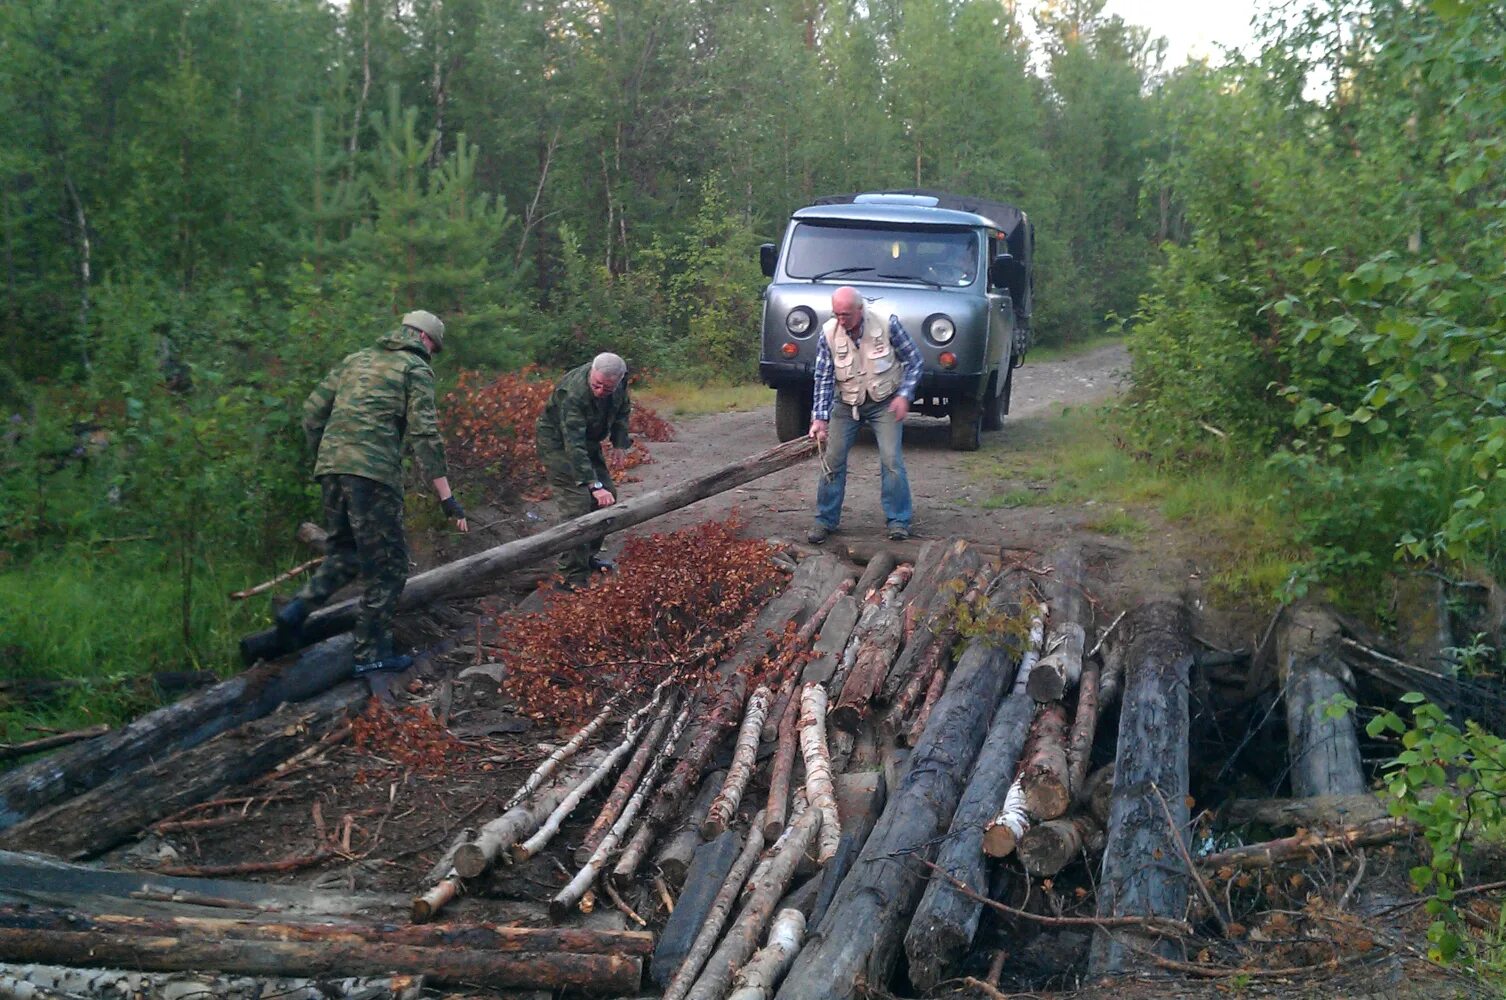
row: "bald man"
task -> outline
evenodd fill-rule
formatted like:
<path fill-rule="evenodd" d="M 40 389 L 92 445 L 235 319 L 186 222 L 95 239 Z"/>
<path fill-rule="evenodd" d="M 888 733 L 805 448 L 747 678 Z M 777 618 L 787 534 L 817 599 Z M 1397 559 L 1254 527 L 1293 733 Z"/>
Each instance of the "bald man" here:
<path fill-rule="evenodd" d="M 832 317 L 823 325 L 814 371 L 814 401 L 809 435 L 827 446 L 818 486 L 815 520 L 807 538 L 817 545 L 838 529 L 845 493 L 848 452 L 862 424 L 871 425 L 878 443 L 881 466 L 881 501 L 889 539 L 902 540 L 910 537 L 912 514 L 911 497 L 901 451 L 902 427 L 922 374 L 923 360 L 914 342 L 896 316 L 879 314 L 854 288 L 845 285 L 832 293 Z"/>

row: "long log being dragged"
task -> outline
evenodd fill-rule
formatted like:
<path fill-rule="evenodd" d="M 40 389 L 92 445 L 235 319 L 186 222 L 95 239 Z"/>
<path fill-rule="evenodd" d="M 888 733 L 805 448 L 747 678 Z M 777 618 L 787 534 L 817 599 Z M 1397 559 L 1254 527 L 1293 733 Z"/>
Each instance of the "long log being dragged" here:
<path fill-rule="evenodd" d="M 1146 858 L 1177 859 L 1180 855 L 1179 837 L 1188 824 L 1188 684 L 1192 653 L 1186 609 L 1176 601 L 1159 601 L 1140 606 L 1125 620 L 1129 637 L 1115 771 L 1114 790 L 1097 901 L 1099 918 L 1124 916 L 1182 918 L 1189 900 L 1191 874 L 1175 862 L 1147 865 Z M 1170 945 L 1126 930 L 1113 935 L 1096 931 L 1089 959 L 1093 974 L 1118 974 L 1145 960 L 1142 952 L 1160 953 Z"/>
<path fill-rule="evenodd" d="M 46 757 L 20 765 L 0 776 L 0 829 L 8 828 L 49 805 L 89 790 L 144 763 L 199 744 L 223 732 L 263 716 L 284 703 L 306 700 L 351 676 L 351 639 L 343 636 L 306 651 L 296 664 L 265 664 L 144 715 L 116 731 L 62 749 Z"/>
<path fill-rule="evenodd" d="M 1029 680 L 1023 661 L 1023 643 L 1016 639 L 997 653 L 997 669 L 1008 671 L 1012 662 L 1021 661 L 1009 694 L 996 711 L 936 857 L 937 868 L 963 884 L 987 890 L 987 858 L 981 849 L 986 825 L 993 818 L 1010 785 L 1021 755 L 1028 722 L 1036 707 L 1027 689 Z M 969 950 L 981 919 L 982 904 L 957 892 L 947 880 L 932 876 L 903 938 L 913 984 L 928 992 L 949 975 Z M 1016 599 L 1020 605 L 1035 603 L 1027 592 Z"/>
<path fill-rule="evenodd" d="M 363 681 L 349 681 L 312 700 L 291 705 L 196 746 L 118 776 L 73 799 L 59 803 L 0 834 L 0 844 L 10 849 L 37 850 L 72 859 L 90 857 L 130 838 L 161 818 L 214 796 L 220 789 L 253 779 L 344 721 L 366 701 L 369 691 Z"/>
<path fill-rule="evenodd" d="M 777 996 L 786 1000 L 850 998 L 869 985 L 886 983 L 893 968 L 903 931 L 924 883 L 925 871 L 915 858 L 930 859 L 939 836 L 946 830 L 1009 675 L 998 667 L 994 651 L 979 640 L 969 643 L 911 756 L 909 769 L 891 795 L 855 866 L 840 887 L 818 930 L 811 935 Z"/>
<path fill-rule="evenodd" d="M 420 1000 L 424 983 L 422 975 L 346 978 L 340 980 L 277 977 L 273 978 L 233 977 L 191 972 L 145 973 L 115 969 L 83 968 L 36 964 L 0 964 L 0 998 L 7 1000 L 136 1000 L 161 997 L 208 998 L 215 1000 L 345 1000 L 352 997 L 362 1000 Z"/>
<path fill-rule="evenodd" d="M 683 733 L 690 714 L 690 705 L 679 713 L 659 753 L 650 766 L 640 786 L 624 808 L 620 816 L 590 859 L 583 865 L 571 882 L 550 901 L 550 916 L 557 922 L 567 917 L 584 895 L 605 865 L 607 859 L 624 837 L 653 789 L 668 757 Z"/>
<path fill-rule="evenodd" d="M 165 937 L 90 931 L 58 931 L 46 933 L 0 928 L 0 960 L 64 964 L 86 954 L 91 962 L 155 971 L 214 969 L 224 973 L 276 976 L 294 968 L 311 977 L 338 977 L 354 975 L 420 974 L 437 983 L 497 988 L 573 989 L 616 995 L 635 993 L 641 977 L 642 958 L 636 955 L 551 952 L 514 953 L 343 941 L 308 942 L 235 939 L 205 939 L 184 935 Z"/>
<path fill-rule="evenodd" d="M 804 438 L 786 443 L 669 487 L 628 499 L 531 536 L 524 537 L 424 572 L 408 579 L 399 604 L 399 610 L 421 606 L 459 590 L 472 587 L 505 572 L 525 566 L 578 545 L 589 542 L 781 470 L 811 457 L 817 448 L 813 439 Z M 347 600 L 312 614 L 303 627 L 303 642 L 308 643 L 347 631 L 355 625 L 358 601 Z M 273 628 L 242 638 L 240 645 L 242 658 L 249 663 L 278 656 L 289 650 Z"/>

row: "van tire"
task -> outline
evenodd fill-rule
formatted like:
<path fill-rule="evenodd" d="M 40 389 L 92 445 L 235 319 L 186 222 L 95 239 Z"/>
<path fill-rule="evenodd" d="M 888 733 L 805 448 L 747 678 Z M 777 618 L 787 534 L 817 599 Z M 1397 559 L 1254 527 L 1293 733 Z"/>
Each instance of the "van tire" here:
<path fill-rule="evenodd" d="M 988 392 L 984 402 L 982 421 L 982 430 L 986 432 L 998 431 L 1002 429 L 1007 399 L 1006 395 L 1008 384 L 1006 369 L 995 373 L 990 377 Z M 998 390 L 998 381 L 1002 374 L 1006 377 L 1005 390 Z"/>
<path fill-rule="evenodd" d="M 977 397 L 970 394 L 953 398 L 950 404 L 950 446 L 953 451 L 976 451 L 980 448 L 983 409 Z"/>
<path fill-rule="evenodd" d="M 776 390 L 775 414 L 776 434 L 780 443 L 787 442 L 805 436 L 809 431 L 812 401 L 811 392 L 796 388 L 781 387 Z"/>

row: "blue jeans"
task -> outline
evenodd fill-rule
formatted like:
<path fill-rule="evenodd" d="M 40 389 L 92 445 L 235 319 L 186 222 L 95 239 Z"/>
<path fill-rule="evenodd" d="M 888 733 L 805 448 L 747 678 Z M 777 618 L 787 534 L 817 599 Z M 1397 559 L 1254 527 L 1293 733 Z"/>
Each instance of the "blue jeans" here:
<path fill-rule="evenodd" d="M 831 530 L 838 528 L 845 493 L 848 453 L 862 424 L 870 424 L 877 440 L 881 464 L 881 503 L 888 528 L 902 527 L 908 530 L 912 519 L 911 495 L 901 452 L 902 424 L 889 409 L 889 401 L 864 403 L 859 406 L 857 420 L 853 416 L 853 408 L 838 401 L 834 405 L 828 429 L 827 447 L 822 456 L 824 466 L 818 482 L 816 522 Z"/>

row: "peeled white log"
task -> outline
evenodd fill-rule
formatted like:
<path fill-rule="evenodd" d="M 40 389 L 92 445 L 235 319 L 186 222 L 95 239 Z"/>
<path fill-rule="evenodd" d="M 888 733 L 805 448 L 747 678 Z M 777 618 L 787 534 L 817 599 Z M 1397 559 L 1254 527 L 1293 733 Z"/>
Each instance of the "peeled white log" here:
<path fill-rule="evenodd" d="M 621 742 L 609 752 L 605 759 L 568 793 L 535 833 L 523 843 L 514 845 L 512 852 L 515 861 L 524 861 L 536 854 L 554 838 L 564 821 L 584 799 L 592 791 L 611 773 L 618 763 L 634 746 L 643 729 L 630 723 Z"/>
<path fill-rule="evenodd" d="M 734 754 L 720 793 L 713 802 L 700 831 L 704 840 L 713 839 L 726 829 L 740 804 L 742 794 L 752 776 L 764 721 L 772 695 L 766 686 L 759 686 L 750 699 L 735 745 Z"/>
<path fill-rule="evenodd" d="M 620 694 L 611 697 L 601 711 L 566 743 L 552 751 L 528 777 L 523 784 L 503 806 L 504 813 L 523 802 L 547 780 L 561 764 L 574 755 L 607 721 L 620 698 Z M 655 703 L 659 699 L 656 692 Z"/>
<path fill-rule="evenodd" d="M 985 853 L 992 857 L 1003 857 L 1013 852 L 1019 841 L 1030 827 L 1030 817 L 1025 805 L 1025 797 L 1022 783 L 1018 776 L 1010 787 L 1000 812 L 988 825 L 985 831 L 983 845 Z"/>
<path fill-rule="evenodd" d="M 551 918 L 558 921 L 569 915 L 599 874 L 606 861 L 633 823 L 655 785 L 673 749 L 682 735 L 690 716 L 690 706 L 686 705 L 679 713 L 659 754 L 650 766 L 642 782 L 607 835 L 597 849 L 568 885 L 551 900 L 550 907 Z"/>
<path fill-rule="evenodd" d="M 783 909 L 776 915 L 769 931 L 767 942 L 741 970 L 734 981 L 734 988 L 728 1000 L 769 1000 L 792 963 L 803 942 L 806 923 L 804 914 L 799 909 Z"/>
<path fill-rule="evenodd" d="M 802 691 L 800 729 L 800 740 L 806 775 L 805 787 L 810 804 L 821 814 L 818 859 L 823 864 L 835 854 L 840 840 L 840 823 L 833 787 L 830 756 L 827 745 L 826 730 L 827 693 L 824 687 L 818 684 L 806 684 Z"/>
<path fill-rule="evenodd" d="M 575 853 L 576 864 L 585 864 L 609 830 L 639 782 L 651 756 L 657 748 L 678 707 L 678 697 L 672 696 L 661 705 L 654 717 L 654 721 L 608 796 L 592 826 Z"/>
<path fill-rule="evenodd" d="M 764 846 L 763 823 L 764 815 L 761 811 L 754 819 L 743 848 L 713 901 L 703 924 L 686 956 L 665 990 L 663 1000 L 684 1000 L 700 972 L 730 914 L 742 887 L 758 860 Z"/>

